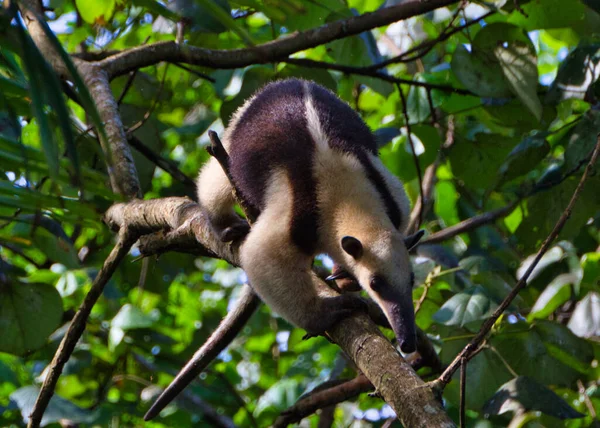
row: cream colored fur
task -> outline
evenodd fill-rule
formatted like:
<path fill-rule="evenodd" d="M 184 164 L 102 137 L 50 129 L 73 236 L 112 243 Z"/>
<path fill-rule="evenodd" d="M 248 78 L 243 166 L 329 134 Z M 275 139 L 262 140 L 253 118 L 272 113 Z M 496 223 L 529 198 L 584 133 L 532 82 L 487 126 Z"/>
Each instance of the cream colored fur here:
<path fill-rule="evenodd" d="M 385 179 L 387 185 L 401 212 L 403 222 L 399 230 L 395 229 L 386 212 L 385 204 L 360 162 L 354 156 L 331 149 L 306 85 L 305 98 L 307 125 L 316 146 L 314 173 L 317 184 L 317 201 L 320 212 L 319 238 L 317 253 L 326 253 L 352 273 L 371 296 L 379 303 L 379 297 L 368 286 L 373 273 L 385 276 L 390 283 L 410 291 L 410 268 L 408 255 L 401 232 L 406 226 L 409 210 L 408 199 L 400 182 L 387 170 L 375 155 L 368 159 Z M 241 263 L 253 288 L 274 311 L 298 326 L 309 329 L 323 316 L 324 299 L 338 295 L 315 275 L 311 268 L 313 256 L 303 254 L 291 240 L 290 226 L 293 209 L 292 185 L 285 170 L 273 171 L 266 192 L 265 201 L 275 201 L 266 205 L 241 247 Z M 210 213 L 211 219 L 231 215 L 234 202 L 229 181 L 216 160 L 211 159 L 201 172 L 198 182 L 199 203 Z M 353 236 L 362 242 L 365 251 L 358 262 L 342 250 L 341 239 L 345 236 Z M 233 116 L 223 136 L 223 144 L 227 149 L 230 145 L 230 137 L 243 114 L 251 106 L 253 96 Z"/>
<path fill-rule="evenodd" d="M 375 273 L 385 276 L 390 283 L 410 289 L 410 275 L 411 269 L 407 250 L 400 232 L 405 229 L 409 211 L 409 202 L 401 182 L 388 171 L 377 157 L 370 155 L 370 161 L 383 176 L 392 196 L 401 210 L 402 221 L 399 230 L 395 229 L 387 214 L 385 205 L 377 190 L 368 178 L 362 164 L 353 156 L 332 150 L 327 143 L 327 137 L 323 131 L 314 107 L 307 96 L 307 111 L 308 127 L 317 147 L 314 168 L 314 172 L 318 185 L 318 204 L 322 221 L 320 233 L 320 251 L 327 253 L 338 263 L 344 262 L 344 267 L 349 270 L 375 301 L 379 303 L 379 296 L 368 287 L 371 276 Z M 341 239 L 345 236 L 353 236 L 363 243 L 364 255 L 357 261 L 341 249 Z"/>
<path fill-rule="evenodd" d="M 275 171 L 272 176 L 266 194 L 266 200 L 277 201 L 276 203 L 268 204 L 259 217 L 241 248 L 241 263 L 247 274 L 251 284 L 262 299 L 277 313 L 292 323 L 309 330 L 313 327 L 310 322 L 318 315 L 319 299 L 328 296 L 332 297 L 337 294 L 311 271 L 312 258 L 301 252 L 291 240 L 289 226 L 291 219 L 293 202 L 291 185 L 285 171 Z"/>

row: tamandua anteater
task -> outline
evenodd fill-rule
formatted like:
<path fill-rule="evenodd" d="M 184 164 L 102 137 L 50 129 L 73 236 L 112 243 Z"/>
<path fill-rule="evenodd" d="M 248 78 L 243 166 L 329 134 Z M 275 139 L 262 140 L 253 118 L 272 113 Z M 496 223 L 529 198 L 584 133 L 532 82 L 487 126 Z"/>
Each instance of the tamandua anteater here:
<path fill-rule="evenodd" d="M 254 290 L 279 315 L 313 335 L 323 333 L 341 318 L 365 305 L 361 298 L 348 294 L 339 294 L 326 285 L 311 269 L 314 257 L 321 253 L 328 254 L 340 268 L 331 278 L 352 277 L 382 309 L 394 331 L 403 352 L 412 352 L 417 347 L 412 296 L 413 280 L 408 251 L 420 239 L 421 233 L 407 237 L 403 234 L 409 217 L 409 203 L 401 182 L 387 170 L 377 156 L 377 147 L 374 137 L 357 113 L 328 90 L 312 82 L 290 78 L 269 84 L 250 99 L 234 114 L 223 136 L 223 144 L 229 155 L 229 172 L 237 190 L 253 210 L 260 213 L 240 248 L 241 264 Z M 235 213 L 232 185 L 217 160 L 213 158 L 203 168 L 198 179 L 198 198 L 212 225 L 225 241 L 247 232 L 247 225 Z"/>

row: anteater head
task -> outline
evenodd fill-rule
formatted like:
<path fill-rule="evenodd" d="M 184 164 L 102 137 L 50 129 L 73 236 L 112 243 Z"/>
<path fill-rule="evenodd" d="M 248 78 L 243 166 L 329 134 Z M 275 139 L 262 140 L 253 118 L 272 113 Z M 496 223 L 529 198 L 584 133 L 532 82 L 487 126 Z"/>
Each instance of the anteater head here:
<path fill-rule="evenodd" d="M 409 257 L 409 250 L 416 245 L 423 234 L 422 230 L 407 237 L 394 230 L 368 236 L 362 239 L 354 236 L 342 236 L 340 244 L 345 256 L 345 265 L 361 286 L 382 309 L 392 328 L 398 340 L 401 350 L 406 353 L 416 351 L 416 332 L 412 294 L 414 280 Z"/>

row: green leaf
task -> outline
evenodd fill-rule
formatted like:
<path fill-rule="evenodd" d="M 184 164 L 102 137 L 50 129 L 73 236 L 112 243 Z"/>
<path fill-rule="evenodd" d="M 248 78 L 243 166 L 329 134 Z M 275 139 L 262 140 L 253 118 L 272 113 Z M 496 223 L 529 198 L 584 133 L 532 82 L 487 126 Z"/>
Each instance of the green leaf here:
<path fill-rule="evenodd" d="M 271 413 L 279 413 L 295 403 L 301 392 L 301 388 L 299 382 L 294 379 L 282 379 L 271 386 L 258 400 L 254 413 L 258 416 L 268 411 Z"/>
<path fill-rule="evenodd" d="M 506 97 L 511 93 L 517 96 L 529 109 L 539 121 L 542 116 L 542 107 L 536 92 L 538 83 L 537 60 L 535 48 L 524 31 L 516 26 L 504 23 L 494 23 L 485 27 L 475 35 L 470 54 L 464 46 L 459 45 L 455 51 L 452 61 L 452 69 L 463 85 L 476 94 L 487 97 Z"/>
<path fill-rule="evenodd" d="M 506 382 L 512 377 L 506 366 L 496 352 L 489 349 L 484 349 L 475 356 L 467 365 L 466 399 L 466 405 L 468 409 L 479 410 L 501 385 Z M 461 350 L 468 342 L 467 340 L 449 340 L 444 342 L 440 356 L 444 364 L 448 364 Z M 444 391 L 444 398 L 456 406 L 460 404 L 460 391 L 459 372 L 456 372 L 451 383 L 449 383 Z"/>
<path fill-rule="evenodd" d="M 576 411 L 550 389 L 531 378 L 524 376 L 519 376 L 501 386 L 497 392 L 486 404 L 484 408 L 484 413 L 489 414 L 496 415 L 511 411 L 511 412 L 520 413 L 533 410 L 542 412 L 560 419 L 568 419 L 585 417 L 586 416 Z"/>
<path fill-rule="evenodd" d="M 69 420 L 76 424 L 92 424 L 99 416 L 100 408 L 93 412 L 88 411 L 61 397 L 55 394 L 50 400 L 48 406 L 45 410 L 41 421 L 40 426 L 56 423 L 62 420 Z M 20 410 L 24 422 L 28 421 L 35 402 L 40 391 L 39 387 L 33 386 L 25 386 L 15 391 L 10 395 L 10 399 L 16 403 Z"/>
<path fill-rule="evenodd" d="M 571 296 L 571 286 L 578 282 L 577 276 L 569 273 L 557 276 L 544 290 L 537 299 L 529 314 L 528 319 L 530 321 L 534 319 L 542 319 L 546 318 L 568 300 Z"/>
<path fill-rule="evenodd" d="M 590 346 L 569 332 L 567 328 L 556 323 L 539 321 L 532 326 L 522 322 L 505 325 L 500 333 L 492 337 L 491 343 L 503 357 L 507 363 L 517 374 L 533 377 L 539 382 L 546 384 L 567 385 L 581 377 L 581 365 L 586 363 L 592 355 Z M 560 355 L 553 351 L 558 347 L 562 348 L 566 354 Z"/>
<path fill-rule="evenodd" d="M 476 286 L 455 295 L 447 301 L 433 317 L 436 322 L 448 325 L 456 325 L 463 326 L 469 323 L 487 318 L 493 311 L 496 306 L 489 298 L 480 286 Z"/>
<path fill-rule="evenodd" d="M 507 295 L 511 292 L 514 285 L 510 285 L 499 275 L 492 272 L 482 272 L 472 276 L 472 281 L 482 286 L 485 290 L 487 295 L 491 297 L 495 303 L 501 303 Z M 518 294 L 511 304 L 510 308 L 514 310 L 524 306 L 526 304 Z"/>
<path fill-rule="evenodd" d="M 509 153 L 501 167 L 499 172 L 503 181 L 508 181 L 525 174 L 533 169 L 550 151 L 550 147 L 544 135 L 536 134 L 526 138 L 520 143 Z"/>
<path fill-rule="evenodd" d="M 583 270 L 583 276 L 581 281 L 581 285 L 582 289 L 599 289 L 600 285 L 600 252 L 595 252 L 593 253 L 587 253 L 582 257 L 581 266 Z"/>
<path fill-rule="evenodd" d="M 17 282 L 13 282 L 0 285 L 0 329 L 3 333 L 0 337 L 0 351 L 20 355 L 33 351 L 44 345 L 48 337 L 59 324 L 62 317 L 62 300 L 54 287 L 44 284 L 28 284 Z"/>
<path fill-rule="evenodd" d="M 234 112 L 251 96 L 260 88 L 263 86 L 273 78 L 274 74 L 273 70 L 267 67 L 259 66 L 250 68 L 244 73 L 242 85 L 238 94 L 231 99 L 223 102 L 221 107 L 220 114 L 222 120 L 224 124 L 227 124 Z"/>
<path fill-rule="evenodd" d="M 255 44 L 250 34 L 233 19 L 228 11 L 223 8 L 214 0 L 194 0 L 200 5 L 214 18 L 231 31 L 239 36 L 248 46 L 252 46 Z"/>
<path fill-rule="evenodd" d="M 539 122 L 542 116 L 542 106 L 537 94 L 538 75 L 537 64 L 537 56 L 535 48 L 526 33 L 521 28 L 508 24 L 497 23 L 487 26 L 477 34 L 474 44 L 484 51 L 491 51 L 497 60 L 502 72 L 512 91 L 534 115 Z"/>
<path fill-rule="evenodd" d="M 125 336 L 125 331 L 151 327 L 154 323 L 154 319 L 144 313 L 138 308 L 130 304 L 125 304 L 111 321 L 111 327 L 109 333 L 109 349 L 113 352 L 120 343 L 121 343 Z"/>
<path fill-rule="evenodd" d="M 582 116 L 580 121 L 565 138 L 566 142 L 562 172 L 567 173 L 579 168 L 583 170 L 584 165 L 588 162 L 591 153 L 597 142 L 597 134 L 600 133 L 600 112 L 596 110 L 591 110 Z"/>
<path fill-rule="evenodd" d="M 138 308 L 130 304 L 125 304 L 119 311 L 111 321 L 111 326 L 120 328 L 124 330 L 129 330 L 133 329 L 151 327 L 154 323 L 154 319 L 144 313 Z"/>
<path fill-rule="evenodd" d="M 158 1 L 154 0 L 132 0 L 132 3 L 137 6 L 142 7 L 146 9 L 155 15 L 162 16 L 174 22 L 180 21 L 180 16 L 170 10 Z"/>
<path fill-rule="evenodd" d="M 536 0 L 522 5 L 523 12 L 516 10 L 509 16 L 508 21 L 528 31 L 539 29 L 564 28 L 571 26 L 576 26 L 583 23 L 585 16 L 591 12 L 579 1 L 570 2 L 569 7 L 565 7 L 564 0 Z"/>
<path fill-rule="evenodd" d="M 78 11 L 83 20 L 90 24 L 94 24 L 105 25 L 112 16 L 114 12 L 116 4 L 116 0 L 95 0 L 91 2 L 86 0 L 74 0 Z"/>
<path fill-rule="evenodd" d="M 458 45 L 452 57 L 451 66 L 454 73 L 459 81 L 470 91 L 482 97 L 492 97 L 497 98 L 512 96 L 511 88 L 504 76 L 496 58 L 490 52 L 482 52 L 473 46 L 471 53 L 462 45 Z"/>
<path fill-rule="evenodd" d="M 94 125 L 96 130 L 105 141 L 108 139 L 106 135 L 103 122 L 87 87 L 76 68 L 70 56 L 65 50 L 60 42 L 47 24 L 45 19 L 41 18 L 38 21 L 44 33 L 62 60 L 67 69 L 76 89 L 87 114 L 89 115 Z M 106 2 L 111 0 L 102 0 Z"/>
<path fill-rule="evenodd" d="M 23 61 L 28 77 L 32 102 L 32 107 L 39 129 L 41 142 L 48 164 L 51 177 L 56 178 L 58 174 L 58 146 L 54 139 L 45 109 L 45 105 L 43 95 L 51 84 L 47 83 L 48 74 L 42 71 L 47 70 L 47 65 L 44 59 L 39 52 L 31 39 L 19 23 L 16 27 L 19 40 L 23 48 Z M 42 85 L 45 81 L 47 86 Z"/>
<path fill-rule="evenodd" d="M 591 83 L 595 81 L 598 77 L 599 72 L 597 67 L 600 62 L 600 44 L 593 44 L 589 45 L 582 45 L 573 50 L 561 63 L 556 76 L 546 96 L 546 102 L 557 104 L 561 101 L 572 98 L 579 99 L 584 99 L 586 91 Z"/>
<path fill-rule="evenodd" d="M 589 292 L 582 300 L 578 302 L 568 324 L 568 328 L 575 334 L 580 337 L 590 338 L 600 336 L 600 294 L 596 292 Z"/>
<path fill-rule="evenodd" d="M 477 133 L 475 141 L 465 140 L 455 146 L 449 155 L 455 176 L 464 181 L 465 185 L 474 188 L 487 189 L 498 180 L 497 173 L 504 159 L 515 145 L 516 141 L 512 138 L 501 137 L 495 134 L 491 134 Z"/>

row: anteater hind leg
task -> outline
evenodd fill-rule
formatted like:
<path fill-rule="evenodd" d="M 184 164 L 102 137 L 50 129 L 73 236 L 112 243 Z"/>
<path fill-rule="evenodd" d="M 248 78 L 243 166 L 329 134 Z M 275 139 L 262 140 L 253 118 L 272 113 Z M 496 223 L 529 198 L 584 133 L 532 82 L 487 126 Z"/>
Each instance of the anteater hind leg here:
<path fill-rule="evenodd" d="M 365 302 L 356 296 L 348 295 L 340 295 L 334 291 L 315 275 L 311 268 L 313 256 L 303 252 L 291 241 L 290 224 L 292 205 L 292 198 L 287 178 L 279 175 L 278 179 L 273 181 L 267 192 L 266 200 L 271 201 L 261 213 L 241 248 L 241 264 L 247 275 L 250 283 L 259 296 L 279 315 L 298 326 L 307 330 L 310 335 L 321 334 L 340 319 L 359 309 L 365 310 Z"/>
<path fill-rule="evenodd" d="M 202 169 L 197 180 L 197 192 L 199 203 L 209 218 L 212 227 L 221 238 L 222 241 L 227 242 L 238 239 L 246 235 L 249 229 L 247 222 L 235 213 L 234 208 L 235 200 L 232 191 L 232 186 L 221 166 L 215 158 L 211 158 Z"/>

